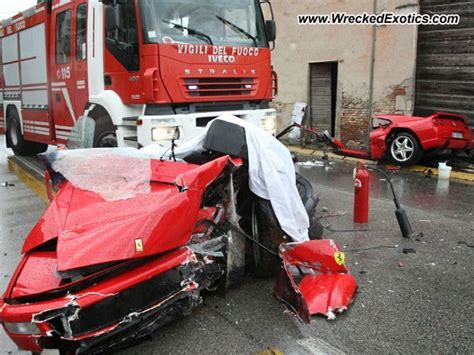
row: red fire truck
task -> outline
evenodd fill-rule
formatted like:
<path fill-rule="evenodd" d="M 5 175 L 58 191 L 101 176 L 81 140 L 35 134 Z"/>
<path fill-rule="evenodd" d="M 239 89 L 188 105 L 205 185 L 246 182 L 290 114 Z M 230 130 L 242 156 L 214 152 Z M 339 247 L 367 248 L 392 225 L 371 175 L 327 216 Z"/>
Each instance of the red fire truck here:
<path fill-rule="evenodd" d="M 224 113 L 229 113 L 260 126 L 274 134 L 276 111 L 268 105 L 276 93 L 277 83 L 276 74 L 272 71 L 269 42 L 275 41 L 276 32 L 274 19 L 264 21 L 262 3 L 271 6 L 268 1 L 246 0 L 40 0 L 36 6 L 2 22 L 0 29 L 0 106 L 0 130 L 6 132 L 7 144 L 17 154 L 32 154 L 44 151 L 48 144 L 65 144 L 76 122 L 82 117 L 91 117 L 95 122 L 94 147 L 128 146 L 139 147 L 154 143 L 165 145 L 174 139 L 177 144 L 196 135 L 213 119 Z"/>

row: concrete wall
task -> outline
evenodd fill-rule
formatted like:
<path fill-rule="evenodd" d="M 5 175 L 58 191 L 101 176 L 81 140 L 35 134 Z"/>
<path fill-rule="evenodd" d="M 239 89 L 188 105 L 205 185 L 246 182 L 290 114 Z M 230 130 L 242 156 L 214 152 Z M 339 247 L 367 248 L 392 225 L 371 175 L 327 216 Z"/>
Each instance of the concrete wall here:
<path fill-rule="evenodd" d="M 280 128 L 287 123 L 291 116 L 291 108 L 296 101 L 309 102 L 309 64 L 328 61 L 338 61 L 338 81 L 335 134 L 345 142 L 350 140 L 367 144 L 369 127 L 371 64 L 374 26 L 367 25 L 312 25 L 300 26 L 297 22 L 297 14 L 328 14 L 332 12 L 361 13 L 375 13 L 380 13 L 384 11 L 399 12 L 411 12 L 418 11 L 418 0 L 299 0 L 295 3 L 284 0 L 272 0 L 277 24 L 278 36 L 273 56 L 273 62 L 279 77 L 279 97 L 274 101 L 279 113 Z M 382 26 L 375 29 L 375 39 L 373 81 L 373 112 L 400 113 L 412 114 L 413 109 L 414 79 L 416 56 L 416 26 L 397 26 Z"/>

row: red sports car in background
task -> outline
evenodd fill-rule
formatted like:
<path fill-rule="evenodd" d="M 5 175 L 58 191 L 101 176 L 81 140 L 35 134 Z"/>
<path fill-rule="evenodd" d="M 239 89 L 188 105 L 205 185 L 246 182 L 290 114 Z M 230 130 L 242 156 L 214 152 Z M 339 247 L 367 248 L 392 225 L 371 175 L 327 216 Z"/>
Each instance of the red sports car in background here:
<path fill-rule="evenodd" d="M 436 153 L 436 151 L 449 151 L 453 153 L 464 150 L 468 151 L 474 147 L 474 133 L 469 127 L 464 117 L 456 114 L 439 112 L 427 117 L 392 114 L 375 114 L 372 119 L 372 131 L 370 135 L 370 151 L 350 148 L 339 140 L 331 136 L 327 130 L 321 133 L 295 122 L 276 137 L 281 137 L 289 132 L 294 127 L 298 127 L 330 144 L 334 148 L 334 152 L 337 154 L 365 159 L 380 160 L 385 158 L 398 165 L 411 165 L 417 163 L 425 153 Z"/>
<path fill-rule="evenodd" d="M 385 157 L 394 163 L 402 165 L 409 165 L 417 163 L 422 157 L 425 152 L 432 151 L 436 149 L 448 149 L 452 151 L 457 151 L 474 148 L 474 134 L 467 124 L 465 118 L 459 115 L 450 113 L 439 112 L 427 117 L 410 116 L 390 114 L 383 114 L 375 115 L 372 123 L 374 128 L 370 135 L 370 141 L 371 159 L 378 160 Z"/>

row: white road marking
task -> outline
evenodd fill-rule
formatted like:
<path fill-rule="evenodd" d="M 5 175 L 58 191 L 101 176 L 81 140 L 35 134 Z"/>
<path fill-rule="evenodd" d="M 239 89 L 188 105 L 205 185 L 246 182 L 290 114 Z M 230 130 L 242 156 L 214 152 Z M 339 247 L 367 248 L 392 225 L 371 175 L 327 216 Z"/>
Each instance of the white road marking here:
<path fill-rule="evenodd" d="M 306 349 L 312 354 L 322 355 L 331 354 L 345 354 L 344 352 L 338 349 L 326 342 L 321 339 L 310 338 L 301 339 L 296 342 L 301 346 Z"/>

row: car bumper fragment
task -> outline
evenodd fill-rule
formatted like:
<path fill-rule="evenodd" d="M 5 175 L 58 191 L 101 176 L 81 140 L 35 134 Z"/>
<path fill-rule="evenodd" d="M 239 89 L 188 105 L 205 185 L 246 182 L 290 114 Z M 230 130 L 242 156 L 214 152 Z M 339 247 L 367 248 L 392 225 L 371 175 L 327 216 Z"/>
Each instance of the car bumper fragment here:
<path fill-rule="evenodd" d="M 275 297 L 284 303 L 306 323 L 310 323 L 312 315 L 321 314 L 331 319 L 335 318 L 336 312 L 341 312 L 348 309 L 354 298 L 358 284 L 355 279 L 349 272 L 344 264 L 345 258 L 344 253 L 340 252 L 334 241 L 330 240 L 314 240 L 309 242 L 281 244 L 279 254 L 283 262 L 277 276 L 274 292 Z"/>

